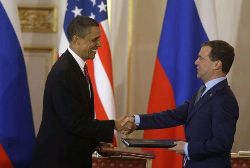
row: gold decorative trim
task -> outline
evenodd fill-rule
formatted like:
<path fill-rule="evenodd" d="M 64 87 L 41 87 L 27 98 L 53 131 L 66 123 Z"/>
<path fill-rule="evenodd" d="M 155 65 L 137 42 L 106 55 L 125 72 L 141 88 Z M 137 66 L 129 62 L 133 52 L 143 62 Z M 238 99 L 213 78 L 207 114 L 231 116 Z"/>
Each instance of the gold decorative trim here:
<path fill-rule="evenodd" d="M 133 34 L 133 26 L 134 8 L 134 2 L 133 0 L 129 0 L 128 3 L 128 13 L 129 11 L 128 18 L 128 67 L 127 71 L 128 75 L 127 79 L 127 87 L 128 87 L 127 91 L 127 95 L 128 99 L 127 102 L 127 106 L 126 113 L 132 115 L 131 112 L 131 104 L 129 99 L 131 99 L 131 94 L 130 96 L 131 90 L 131 83 L 132 65 L 131 66 L 132 59 L 132 52 Z"/>
<path fill-rule="evenodd" d="M 250 160 L 250 151 L 239 151 L 236 153 L 231 153 L 231 158 L 249 158 Z"/>
<path fill-rule="evenodd" d="M 51 54 L 51 61 L 49 61 L 53 64 L 52 65 L 57 61 L 58 57 L 58 55 L 55 48 L 47 47 L 24 47 L 24 51 L 27 52 L 35 52 L 42 53 L 46 53 L 46 52 Z"/>
<path fill-rule="evenodd" d="M 25 32 L 57 32 L 57 9 L 53 7 L 18 7 L 19 17 L 22 31 Z"/>
<path fill-rule="evenodd" d="M 107 4 L 108 16 L 109 29 L 111 33 L 111 21 L 112 17 L 111 19 L 112 14 L 111 16 L 112 9 L 111 11 L 112 5 L 112 1 L 111 0 L 107 0 Z"/>

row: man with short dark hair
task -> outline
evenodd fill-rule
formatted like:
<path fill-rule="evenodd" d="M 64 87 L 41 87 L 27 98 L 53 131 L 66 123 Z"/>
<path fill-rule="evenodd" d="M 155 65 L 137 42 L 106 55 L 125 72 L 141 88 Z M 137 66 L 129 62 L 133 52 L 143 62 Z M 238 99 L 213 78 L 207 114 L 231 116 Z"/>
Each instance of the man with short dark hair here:
<path fill-rule="evenodd" d="M 226 75 L 230 69 L 234 59 L 234 48 L 224 41 L 218 40 L 211 41 L 205 42 L 202 46 L 195 64 L 197 67 L 197 77 L 205 83 L 194 96 L 183 104 L 172 110 L 168 110 L 158 113 L 142 115 L 136 115 L 133 117 L 128 117 L 127 122 L 124 122 L 126 127 L 123 128 L 123 133 L 129 133 L 137 129 L 152 129 L 173 127 L 175 126 L 184 125 L 185 130 L 186 142 L 182 141 L 177 141 L 175 147 L 168 149 L 180 154 L 184 154 L 184 158 L 183 167 L 188 168 L 231 168 L 230 155 L 236 129 L 236 125 L 239 115 L 239 109 L 237 101 L 227 82 Z"/>
<path fill-rule="evenodd" d="M 100 41 L 100 32 L 98 23 L 94 20 L 88 17 L 82 16 L 78 16 L 69 24 L 67 34 L 70 43 L 69 48 L 65 51 L 52 68 L 47 79 L 44 93 L 43 112 L 42 120 L 37 139 L 32 161 L 32 168 L 88 168 L 92 167 L 92 154 L 94 151 L 96 146 L 100 141 L 107 142 L 112 142 L 114 132 L 114 128 L 118 128 L 120 121 L 106 120 L 101 121 L 94 118 L 94 96 L 90 78 L 89 78 L 86 60 L 90 59 L 94 59 L 97 49 L 101 46 Z"/>

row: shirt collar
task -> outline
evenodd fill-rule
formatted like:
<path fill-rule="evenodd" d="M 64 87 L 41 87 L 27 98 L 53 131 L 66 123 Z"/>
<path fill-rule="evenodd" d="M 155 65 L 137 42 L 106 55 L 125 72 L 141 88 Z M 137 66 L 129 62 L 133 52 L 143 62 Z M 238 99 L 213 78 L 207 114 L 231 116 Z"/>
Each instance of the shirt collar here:
<path fill-rule="evenodd" d="M 72 50 L 73 49 L 68 48 L 68 50 L 74 58 L 78 64 L 82 71 L 83 72 L 84 72 L 84 68 L 86 61 L 85 61 Z"/>
<path fill-rule="evenodd" d="M 226 79 L 226 77 L 220 77 L 209 81 L 205 83 L 206 89 L 203 93 L 202 95 L 204 95 L 207 91 L 220 82 Z"/>

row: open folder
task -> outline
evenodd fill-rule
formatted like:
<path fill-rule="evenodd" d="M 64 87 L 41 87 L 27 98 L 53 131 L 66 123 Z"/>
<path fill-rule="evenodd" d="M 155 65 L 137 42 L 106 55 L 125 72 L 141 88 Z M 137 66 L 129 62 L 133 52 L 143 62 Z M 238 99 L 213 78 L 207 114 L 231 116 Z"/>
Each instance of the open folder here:
<path fill-rule="evenodd" d="M 138 149 L 132 148 L 128 148 L 110 147 L 105 147 L 99 146 L 101 147 L 96 148 L 97 152 L 104 157 L 133 157 L 149 159 L 153 159 L 155 158 L 154 153 L 137 148 Z"/>
<path fill-rule="evenodd" d="M 136 139 L 122 138 L 121 140 L 126 146 L 131 147 L 136 147 L 153 148 L 170 148 L 176 146 L 175 140 L 163 139 L 165 140 L 148 139 Z"/>

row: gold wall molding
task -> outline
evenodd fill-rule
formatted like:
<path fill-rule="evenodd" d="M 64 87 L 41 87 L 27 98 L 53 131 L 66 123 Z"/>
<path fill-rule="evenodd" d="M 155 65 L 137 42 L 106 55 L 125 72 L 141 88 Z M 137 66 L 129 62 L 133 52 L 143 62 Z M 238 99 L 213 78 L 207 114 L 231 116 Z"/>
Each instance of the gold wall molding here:
<path fill-rule="evenodd" d="M 57 9 L 54 7 L 18 7 L 20 22 L 22 31 L 25 32 L 57 32 L 57 19 L 58 21 L 57 13 Z"/>
<path fill-rule="evenodd" d="M 24 52 L 37 53 L 42 53 L 45 55 L 43 56 L 48 56 L 50 57 L 49 61 L 47 65 L 48 65 L 48 67 L 53 65 L 57 60 L 58 59 L 58 55 L 56 51 L 56 48 L 48 47 L 24 47 Z"/>

